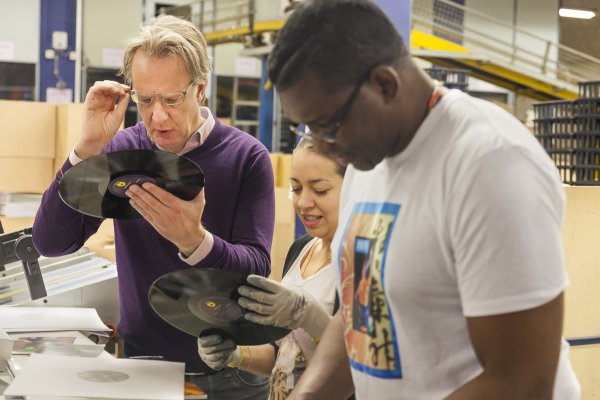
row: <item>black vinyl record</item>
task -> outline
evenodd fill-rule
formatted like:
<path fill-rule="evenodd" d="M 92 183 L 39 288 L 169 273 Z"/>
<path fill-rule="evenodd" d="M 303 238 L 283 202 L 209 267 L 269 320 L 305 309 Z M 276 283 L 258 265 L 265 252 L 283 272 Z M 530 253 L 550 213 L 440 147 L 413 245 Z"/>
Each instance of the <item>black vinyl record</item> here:
<path fill-rule="evenodd" d="M 169 152 L 148 150 L 126 150 L 101 154 L 83 161 L 69 169 L 62 178 L 59 184 L 59 194 L 62 200 L 70 207 L 84 214 L 96 217 L 105 218 L 128 219 L 142 217 L 129 203 L 129 199 L 124 192 L 133 184 L 153 183 L 180 198 L 186 200 L 190 200 L 196 197 L 204 185 L 204 175 L 198 166 L 190 160 Z"/>
<path fill-rule="evenodd" d="M 237 291 L 238 286 L 249 285 L 244 274 L 228 271 L 213 269 L 190 269 L 166 274 L 155 281 L 151 287 L 148 294 L 150 303 L 155 312 L 163 319 L 176 328 L 195 337 L 213 334 L 217 334 L 227 339 L 232 339 L 239 345 L 256 345 L 270 343 L 287 335 L 291 331 L 287 329 L 257 324 L 247 320 L 243 316 L 247 310 L 238 305 L 237 300 L 240 296 Z"/>

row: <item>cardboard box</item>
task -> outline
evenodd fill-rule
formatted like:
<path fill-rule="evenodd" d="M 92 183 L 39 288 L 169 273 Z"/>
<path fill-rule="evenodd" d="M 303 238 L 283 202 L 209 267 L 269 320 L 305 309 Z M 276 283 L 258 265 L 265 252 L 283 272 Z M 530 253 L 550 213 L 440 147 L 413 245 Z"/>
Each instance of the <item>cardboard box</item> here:
<path fill-rule="evenodd" d="M 290 185 L 291 166 L 291 162 L 292 154 L 286 154 L 282 153 L 279 157 L 278 167 L 277 171 L 278 171 L 276 186 L 279 187 L 289 189 Z"/>
<path fill-rule="evenodd" d="M 78 104 L 69 104 L 56 106 L 56 135 L 54 169 L 56 171 L 60 168 L 79 139 L 81 134 L 84 112 L 84 106 L 82 102 Z"/>
<path fill-rule="evenodd" d="M 279 170 L 278 172 L 279 164 L 279 158 L 281 154 L 282 153 L 270 153 L 270 157 L 273 169 L 274 177 L 274 183 L 277 188 L 278 180 L 278 176 Z"/>
<path fill-rule="evenodd" d="M 583 337 L 599 335 L 600 330 L 597 315 L 597 306 L 600 302 L 600 292 L 597 288 L 600 284 L 600 249 L 598 245 L 598 237 L 600 237 L 600 213 L 598 207 L 600 200 L 600 186 L 565 186 L 567 197 L 563 230 L 563 238 L 565 253 L 565 259 L 569 275 L 569 286 L 566 291 L 564 333 L 566 337 Z"/>
<path fill-rule="evenodd" d="M 294 224 L 276 224 L 275 229 L 271 252 L 271 271 L 270 278 L 279 281 L 281 281 L 284 262 L 290 247 L 294 241 Z"/>
<path fill-rule="evenodd" d="M 286 255 L 294 239 L 295 214 L 292 202 L 289 196 L 289 188 L 275 188 L 275 225 L 274 236 L 271 251 L 271 273 L 270 277 L 280 281 Z"/>
<path fill-rule="evenodd" d="M 116 261 L 114 242 L 114 225 L 112 219 L 105 219 L 98 229 L 98 231 L 87 240 L 84 246 L 99 255 L 99 256 L 112 261 Z"/>
<path fill-rule="evenodd" d="M 56 119 L 55 105 L 38 102 L 18 101 L 0 100 L 0 119 L 2 123 L 2 129 L 0 129 L 0 158 L 25 158 L 54 159 Z"/>
<path fill-rule="evenodd" d="M 600 186 L 565 186 L 567 198 L 563 230 L 563 238 L 566 263 L 569 275 L 569 286 L 566 290 L 564 310 L 564 330 L 563 335 L 568 338 L 596 337 L 600 331 L 597 313 L 597 306 L 600 302 L 600 270 L 598 266 L 600 262 L 600 248 L 597 241 L 600 236 L 600 214 L 598 206 L 600 199 Z M 587 345 L 571 347 L 569 354 L 572 365 L 581 385 L 582 399 L 592 399 L 600 390 L 600 382 L 598 378 L 600 371 L 600 345 Z"/>
<path fill-rule="evenodd" d="M 54 177 L 53 162 L 53 158 L 12 158 L 2 157 L 0 160 L 0 192 L 27 193 L 43 193 L 47 188 Z"/>
<path fill-rule="evenodd" d="M 27 217 L 23 218 L 14 218 L 0 217 L 0 221 L 2 224 L 3 229 L 6 234 L 18 231 L 24 229 L 29 228 L 33 226 L 34 218 Z"/>
<path fill-rule="evenodd" d="M 290 193 L 289 189 L 285 188 L 275 188 L 275 225 L 281 224 L 286 225 L 293 225 L 295 220 L 295 214 L 292 201 L 290 197 Z"/>

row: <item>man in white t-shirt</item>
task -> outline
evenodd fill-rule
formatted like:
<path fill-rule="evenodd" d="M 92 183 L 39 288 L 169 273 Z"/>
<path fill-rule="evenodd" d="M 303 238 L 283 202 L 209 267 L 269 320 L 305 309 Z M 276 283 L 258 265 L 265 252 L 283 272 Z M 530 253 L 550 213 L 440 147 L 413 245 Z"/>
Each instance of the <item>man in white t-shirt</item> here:
<path fill-rule="evenodd" d="M 344 398 L 355 388 L 358 399 L 553 399 L 568 400 L 580 398 L 579 385 L 567 358 L 568 346 L 562 337 L 563 293 L 567 285 L 561 236 L 565 197 L 556 168 L 540 146 L 522 124 L 501 108 L 457 91 L 434 87 L 430 79 L 416 67 L 393 25 L 378 7 L 367 0 L 307 0 L 297 7 L 280 34 L 269 60 L 269 77 L 278 91 L 284 111 L 291 120 L 306 124 L 320 151 L 349 166 L 342 190 L 339 224 L 332 246 L 332 259 L 339 273 L 339 290 L 342 306 L 324 334 L 311 365 L 291 395 L 291 399 Z"/>

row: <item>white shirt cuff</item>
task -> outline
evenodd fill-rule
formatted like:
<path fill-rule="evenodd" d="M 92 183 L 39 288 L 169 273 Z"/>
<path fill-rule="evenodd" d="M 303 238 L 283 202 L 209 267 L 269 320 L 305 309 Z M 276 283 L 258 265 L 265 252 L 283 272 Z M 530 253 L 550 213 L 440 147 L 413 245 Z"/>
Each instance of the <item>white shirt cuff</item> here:
<path fill-rule="evenodd" d="M 74 149 L 73 148 L 69 155 L 69 162 L 70 162 L 72 166 L 74 166 L 83 161 L 82 159 L 77 156 Z"/>
<path fill-rule="evenodd" d="M 178 254 L 180 259 L 190 265 L 194 265 L 198 263 L 204 259 L 209 254 L 212 249 L 214 244 L 214 240 L 213 235 L 209 232 L 205 230 L 205 236 L 203 241 L 198 247 L 189 257 L 185 258 L 180 251 Z"/>

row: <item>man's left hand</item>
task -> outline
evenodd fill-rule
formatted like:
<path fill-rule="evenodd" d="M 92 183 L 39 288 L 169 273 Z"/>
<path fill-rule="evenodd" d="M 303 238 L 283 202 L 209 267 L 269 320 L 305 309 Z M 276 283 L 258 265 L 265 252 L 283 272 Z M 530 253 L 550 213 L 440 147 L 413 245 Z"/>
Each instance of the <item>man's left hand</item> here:
<path fill-rule="evenodd" d="M 299 288 L 286 286 L 273 280 L 257 275 L 249 275 L 246 280 L 251 286 L 242 285 L 238 288 L 238 292 L 241 296 L 238 300 L 239 305 L 250 311 L 244 315 L 246 319 L 259 324 L 276 326 L 291 329 L 302 328 L 314 339 L 320 339 L 331 317 L 319 302 L 309 293 Z"/>

